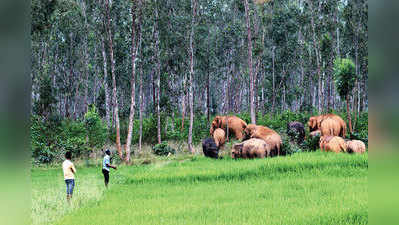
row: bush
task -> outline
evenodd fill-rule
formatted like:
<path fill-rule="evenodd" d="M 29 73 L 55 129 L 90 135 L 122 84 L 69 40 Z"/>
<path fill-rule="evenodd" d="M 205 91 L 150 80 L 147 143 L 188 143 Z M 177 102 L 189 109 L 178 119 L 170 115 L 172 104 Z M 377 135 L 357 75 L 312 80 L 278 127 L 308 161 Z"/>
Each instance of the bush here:
<path fill-rule="evenodd" d="M 96 148 L 102 148 L 107 140 L 108 132 L 106 124 L 102 121 L 94 105 L 93 105 L 85 115 L 84 118 L 84 122 L 87 133 L 89 143 L 88 143 L 91 148 L 95 147 Z"/>
<path fill-rule="evenodd" d="M 177 151 L 169 146 L 168 145 L 166 141 L 165 141 L 160 144 L 155 145 L 153 148 L 154 155 L 155 154 L 161 156 L 166 156 L 170 153 L 171 154 L 175 154 L 176 152 Z"/>

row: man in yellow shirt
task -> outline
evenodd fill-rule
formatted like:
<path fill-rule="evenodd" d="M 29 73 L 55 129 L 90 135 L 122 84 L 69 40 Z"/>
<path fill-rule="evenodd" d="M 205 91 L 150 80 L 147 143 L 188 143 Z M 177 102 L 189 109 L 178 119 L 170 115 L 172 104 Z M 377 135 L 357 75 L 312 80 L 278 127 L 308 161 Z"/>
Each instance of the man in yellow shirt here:
<path fill-rule="evenodd" d="M 76 170 L 73 163 L 71 161 L 72 153 L 68 151 L 68 152 L 65 153 L 65 158 L 67 159 L 63 162 L 62 166 L 63 170 L 64 178 L 66 185 L 67 197 L 67 201 L 70 202 L 70 200 L 72 197 L 73 191 L 75 184 L 75 178 L 74 174 L 76 173 Z"/>

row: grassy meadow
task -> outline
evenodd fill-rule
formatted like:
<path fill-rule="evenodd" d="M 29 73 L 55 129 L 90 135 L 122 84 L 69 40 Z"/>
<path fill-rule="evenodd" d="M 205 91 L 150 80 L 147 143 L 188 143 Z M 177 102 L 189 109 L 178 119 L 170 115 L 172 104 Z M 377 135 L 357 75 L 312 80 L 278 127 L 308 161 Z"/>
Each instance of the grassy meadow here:
<path fill-rule="evenodd" d="M 96 166 L 86 166 L 78 167 L 74 196 L 71 206 L 66 205 L 65 196 L 65 187 L 61 168 L 32 168 L 32 224 L 368 224 L 368 154 L 360 155 L 339 154 L 319 152 L 309 153 L 298 153 L 290 156 L 251 160 L 233 160 L 227 157 L 221 160 L 208 159 L 201 156 L 174 158 L 166 158 L 147 165 L 120 166 L 117 171 L 111 171 L 110 186 L 109 190 L 104 190 L 100 164 Z"/>

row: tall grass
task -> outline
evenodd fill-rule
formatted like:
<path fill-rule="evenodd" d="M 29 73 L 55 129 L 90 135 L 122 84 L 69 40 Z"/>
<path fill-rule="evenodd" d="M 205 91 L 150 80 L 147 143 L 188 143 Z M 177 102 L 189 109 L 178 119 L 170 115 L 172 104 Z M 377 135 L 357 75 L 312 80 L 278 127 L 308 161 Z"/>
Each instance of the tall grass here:
<path fill-rule="evenodd" d="M 314 152 L 311 153 L 300 153 L 285 157 L 250 160 L 233 160 L 227 157 L 222 160 L 214 160 L 198 156 L 159 161 L 149 165 L 123 166 L 116 171 L 111 171 L 111 185 L 109 190 L 102 192 L 102 177 L 96 168 L 80 169 L 82 176 L 76 181 L 83 183 L 75 188 L 82 193 L 74 197 L 73 207 L 69 208 L 65 207 L 63 183 L 61 181 L 55 188 L 48 185 L 47 179 L 58 177 L 58 172 L 42 170 L 33 171 L 34 188 L 37 195 L 32 202 L 38 209 L 32 213 L 36 224 L 50 223 L 55 224 L 368 224 L 368 192 L 367 187 L 368 155 L 355 155 Z M 39 187 L 44 185 L 48 187 L 46 192 L 39 191 Z M 59 198 L 45 197 L 49 194 L 60 195 Z M 35 217 L 50 216 L 50 221 Z M 95 192 L 86 198 L 82 197 L 91 191 Z M 47 201 L 47 205 L 38 207 Z M 80 181 L 85 177 L 87 181 Z"/>

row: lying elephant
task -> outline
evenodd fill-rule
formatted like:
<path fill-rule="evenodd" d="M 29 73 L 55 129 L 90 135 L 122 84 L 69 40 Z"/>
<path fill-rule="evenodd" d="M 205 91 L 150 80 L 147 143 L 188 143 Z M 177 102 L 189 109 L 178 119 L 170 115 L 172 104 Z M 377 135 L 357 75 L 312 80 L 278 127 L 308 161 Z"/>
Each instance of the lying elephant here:
<path fill-rule="evenodd" d="M 213 138 L 209 137 L 211 138 L 207 138 L 202 142 L 203 152 L 206 157 L 216 158 L 215 159 L 219 158 L 218 154 L 219 152 L 219 148 L 216 144 L 214 138 Z"/>
<path fill-rule="evenodd" d="M 366 148 L 365 143 L 359 140 L 351 140 L 346 142 L 347 146 L 347 152 L 350 153 L 359 153 L 361 154 L 365 152 Z"/>
<path fill-rule="evenodd" d="M 321 137 L 320 138 L 320 147 L 321 151 L 325 151 L 329 152 L 329 151 L 337 153 L 344 152 L 348 151 L 347 150 L 347 146 L 346 143 L 344 139 L 338 136 L 323 136 Z"/>
<path fill-rule="evenodd" d="M 231 155 L 233 159 L 240 158 L 248 159 L 257 158 L 264 158 L 270 156 L 271 149 L 269 144 L 267 144 L 264 140 L 256 138 L 252 138 L 250 139 L 245 141 L 241 143 L 235 144 L 233 145 Z"/>

